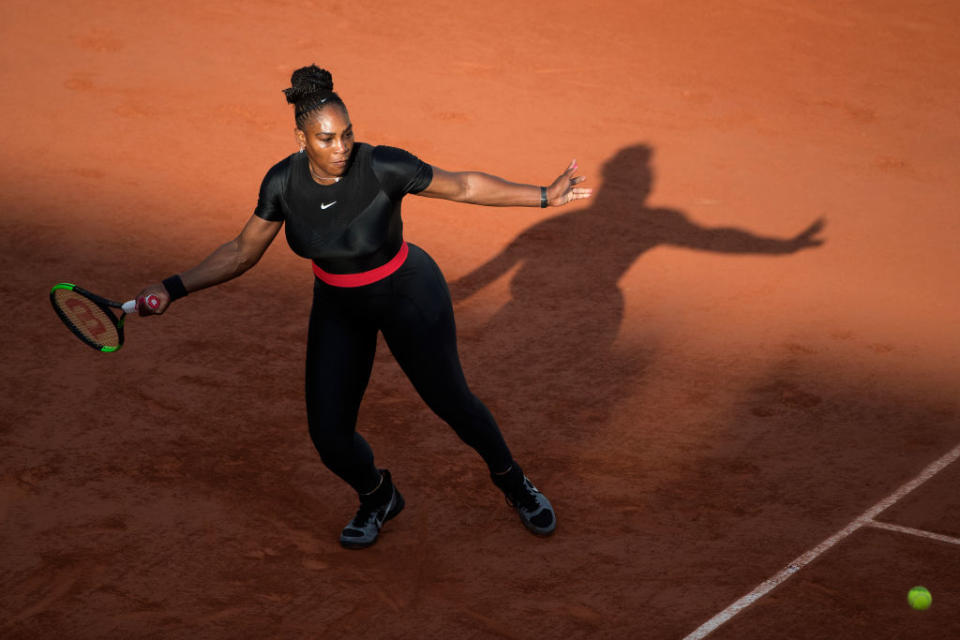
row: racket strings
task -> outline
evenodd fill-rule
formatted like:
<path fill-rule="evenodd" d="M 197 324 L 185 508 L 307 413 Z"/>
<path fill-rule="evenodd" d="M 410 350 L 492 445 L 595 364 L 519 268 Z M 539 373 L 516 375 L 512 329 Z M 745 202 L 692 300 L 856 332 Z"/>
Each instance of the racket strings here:
<path fill-rule="evenodd" d="M 90 344 L 98 348 L 120 346 L 120 335 L 113 316 L 85 297 L 75 292 L 65 289 L 59 289 L 53 292 L 52 299 L 54 306 L 61 318 L 74 333 Z"/>

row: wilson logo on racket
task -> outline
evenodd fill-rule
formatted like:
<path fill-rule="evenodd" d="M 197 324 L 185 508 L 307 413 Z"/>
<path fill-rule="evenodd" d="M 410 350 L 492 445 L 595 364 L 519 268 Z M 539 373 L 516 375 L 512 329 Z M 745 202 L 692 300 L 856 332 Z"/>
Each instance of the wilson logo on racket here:
<path fill-rule="evenodd" d="M 87 304 L 79 298 L 70 298 L 65 301 L 65 305 L 73 312 L 74 317 L 84 323 L 84 330 L 88 332 L 93 336 L 100 336 L 108 331 L 104 325 L 93 313 Z"/>

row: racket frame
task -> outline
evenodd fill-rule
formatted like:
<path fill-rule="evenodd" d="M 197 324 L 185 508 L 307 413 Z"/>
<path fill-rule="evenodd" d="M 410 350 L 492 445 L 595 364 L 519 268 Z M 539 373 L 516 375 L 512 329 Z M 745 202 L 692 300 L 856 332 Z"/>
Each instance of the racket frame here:
<path fill-rule="evenodd" d="M 96 350 L 107 353 L 116 352 L 124 345 L 124 324 L 127 308 L 131 306 L 130 303 L 123 304 L 100 296 L 71 283 L 58 283 L 52 287 L 49 294 L 51 303 L 56 313 L 71 332 L 83 342 Z M 106 346 L 95 343 L 82 334 L 56 303 L 56 294 L 57 290 L 68 290 L 76 293 L 88 299 L 109 317 L 117 331 L 119 343 L 115 346 Z M 113 308 L 122 310 L 119 318 L 112 312 Z"/>

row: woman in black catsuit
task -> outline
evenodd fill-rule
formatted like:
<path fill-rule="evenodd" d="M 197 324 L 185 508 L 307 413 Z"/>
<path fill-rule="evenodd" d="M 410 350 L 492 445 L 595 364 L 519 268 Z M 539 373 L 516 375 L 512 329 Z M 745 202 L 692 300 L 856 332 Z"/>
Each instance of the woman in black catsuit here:
<path fill-rule="evenodd" d="M 420 248 L 402 240 L 401 199 L 408 193 L 491 206 L 559 206 L 590 195 L 592 190 L 576 187 L 584 178 L 575 176 L 575 162 L 548 187 L 517 184 L 480 172 L 447 172 L 429 165 L 403 150 L 354 142 L 352 125 L 344 103 L 334 91 L 330 73 L 311 65 L 295 71 L 285 95 L 295 109 L 296 135 L 301 149 L 270 168 L 262 182 L 257 208 L 238 237 L 219 248 L 196 267 L 144 289 L 137 297 L 142 314 L 162 314 L 173 300 L 240 275 L 257 262 L 285 222 L 287 242 L 296 254 L 311 260 L 315 278 L 306 357 L 306 399 L 310 436 L 325 465 L 359 493 L 360 508 L 339 539 L 346 548 L 364 548 L 374 543 L 383 524 L 403 510 L 404 501 L 387 470 L 376 468 L 370 446 L 355 430 L 358 409 L 370 375 L 379 331 L 423 400 L 486 462 L 494 484 L 501 489 L 528 529 L 541 536 L 553 533 L 557 520 L 550 502 L 527 478 L 513 458 L 491 414 L 467 386 L 458 358 L 452 307 L 446 283 L 435 262 Z"/>

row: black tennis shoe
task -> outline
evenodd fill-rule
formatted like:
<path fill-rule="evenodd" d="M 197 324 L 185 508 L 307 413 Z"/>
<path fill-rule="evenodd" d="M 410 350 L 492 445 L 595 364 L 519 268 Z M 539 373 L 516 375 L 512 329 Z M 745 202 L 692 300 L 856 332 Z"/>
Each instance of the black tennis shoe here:
<path fill-rule="evenodd" d="M 515 509 L 525 527 L 536 535 L 548 536 L 554 533 L 557 521 L 555 513 L 551 503 L 523 473 L 515 463 L 509 472 L 501 476 L 496 475 L 492 476 L 494 482 L 504 493 L 507 504 Z"/>
<path fill-rule="evenodd" d="M 402 496 L 393 484 L 389 470 L 382 470 L 383 478 L 380 488 L 368 496 L 361 496 L 361 505 L 354 518 L 342 531 L 340 537 L 340 542 L 343 547 L 351 549 L 359 549 L 368 547 L 374 544 L 384 523 L 399 514 L 405 506 L 405 502 Z"/>

